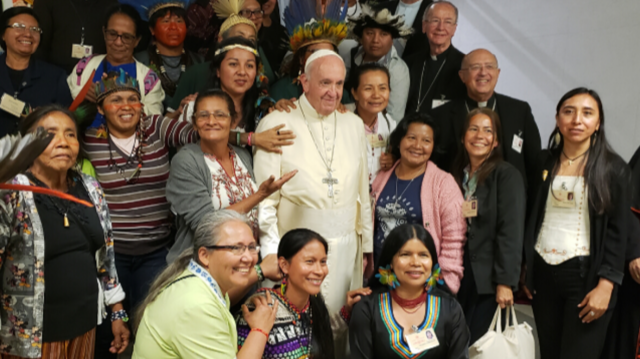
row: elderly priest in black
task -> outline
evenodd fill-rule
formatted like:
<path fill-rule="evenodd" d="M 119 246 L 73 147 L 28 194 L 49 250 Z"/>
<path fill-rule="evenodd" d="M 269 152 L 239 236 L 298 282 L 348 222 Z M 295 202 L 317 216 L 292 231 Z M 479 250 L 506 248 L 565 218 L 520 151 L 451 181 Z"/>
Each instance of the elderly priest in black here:
<path fill-rule="evenodd" d="M 460 99 L 465 97 L 466 89 L 458 74 L 463 60 L 464 54 L 454 47 L 451 42 L 457 28 L 458 10 L 454 5 L 447 1 L 439 1 L 431 4 L 425 13 L 422 25 L 422 30 L 426 37 L 419 38 L 420 44 L 416 44 L 417 38 L 411 38 L 407 44 L 407 49 L 411 46 L 421 46 L 421 50 L 408 57 L 403 57 L 409 69 L 411 81 L 405 114 L 420 112 L 427 113 L 441 105 L 453 99 Z"/>
<path fill-rule="evenodd" d="M 452 101 L 433 110 L 432 114 L 440 128 L 439 135 L 436 139 L 440 152 L 436 153 L 433 160 L 439 168 L 450 171 L 453 160 L 460 149 L 463 125 L 468 112 L 478 107 L 489 107 L 498 113 L 502 124 L 502 136 L 499 140 L 505 160 L 515 166 L 521 173 L 528 189 L 534 175 L 539 176 L 535 171 L 536 159 L 541 149 L 541 141 L 539 131 L 528 103 L 503 95 L 494 92 L 500 71 L 496 57 L 486 49 L 477 49 L 465 56 L 459 74 L 467 89 L 467 94 L 464 98 Z"/>

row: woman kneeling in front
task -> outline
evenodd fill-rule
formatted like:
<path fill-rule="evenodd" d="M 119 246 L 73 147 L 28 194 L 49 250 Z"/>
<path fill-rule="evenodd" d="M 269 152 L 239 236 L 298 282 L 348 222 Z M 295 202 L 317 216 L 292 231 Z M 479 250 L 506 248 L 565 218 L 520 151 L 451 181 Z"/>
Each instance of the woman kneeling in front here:
<path fill-rule="evenodd" d="M 231 210 L 223 209 L 203 217 L 194 234 L 194 246 L 186 250 L 160 274 L 151 286 L 149 294 L 140 307 L 136 317 L 140 319 L 133 356 L 137 359 L 203 358 L 230 359 L 261 358 L 267 339 L 260 332 L 270 332 L 274 322 L 278 305 L 269 306 L 272 300 L 269 294 L 262 298 L 256 298 L 252 301 L 256 309 L 251 312 L 243 305 L 243 314 L 253 331 L 248 336 L 242 349 L 237 349 L 236 325 L 229 309 L 228 292 L 235 287 L 248 285 L 250 270 L 257 262 L 259 248 L 256 244 L 246 216 Z"/>
<path fill-rule="evenodd" d="M 379 273 L 369 279 L 373 294 L 363 298 L 354 308 L 350 324 L 350 346 L 352 359 L 395 358 L 451 359 L 468 358 L 469 335 L 462 309 L 441 279 L 438 258 L 433 238 L 420 224 L 406 224 L 395 228 L 385 240 L 379 263 Z"/>

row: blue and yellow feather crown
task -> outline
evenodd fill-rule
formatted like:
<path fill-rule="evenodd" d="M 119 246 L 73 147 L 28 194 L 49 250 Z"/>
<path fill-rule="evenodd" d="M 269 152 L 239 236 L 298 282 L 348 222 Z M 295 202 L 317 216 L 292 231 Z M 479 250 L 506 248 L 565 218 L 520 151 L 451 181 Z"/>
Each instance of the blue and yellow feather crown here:
<path fill-rule="evenodd" d="M 105 99 L 109 94 L 120 91 L 133 91 L 140 95 L 140 91 L 137 79 L 129 76 L 122 68 L 118 71 L 110 72 L 105 78 L 95 84 L 96 102 L 99 103 Z"/>

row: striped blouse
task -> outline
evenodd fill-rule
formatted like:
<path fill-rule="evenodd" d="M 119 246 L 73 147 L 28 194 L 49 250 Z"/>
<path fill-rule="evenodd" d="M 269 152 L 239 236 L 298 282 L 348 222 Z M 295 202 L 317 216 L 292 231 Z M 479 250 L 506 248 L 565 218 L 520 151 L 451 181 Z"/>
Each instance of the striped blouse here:
<path fill-rule="evenodd" d="M 145 144 L 143 149 L 142 164 L 139 173 L 135 173 L 139 162 L 135 157 L 128 163 L 128 156 L 108 138 L 104 128 L 91 128 L 86 131 L 83 142 L 83 151 L 94 167 L 98 180 L 104 191 L 113 225 L 113 238 L 116 244 L 114 249 L 117 253 L 129 255 L 143 255 L 168 245 L 171 241 L 170 235 L 172 222 L 170 215 L 170 206 L 165 197 L 165 189 L 170 170 L 169 147 L 177 147 L 197 141 L 198 134 L 189 122 L 182 122 L 154 114 L 141 120 L 145 135 Z"/>

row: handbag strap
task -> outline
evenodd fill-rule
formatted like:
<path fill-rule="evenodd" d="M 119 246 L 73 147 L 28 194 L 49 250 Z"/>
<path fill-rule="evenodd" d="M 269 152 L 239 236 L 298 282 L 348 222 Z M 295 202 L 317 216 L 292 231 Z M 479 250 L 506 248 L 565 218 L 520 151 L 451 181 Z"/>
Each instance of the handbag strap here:
<path fill-rule="evenodd" d="M 510 309 L 511 311 L 511 315 L 513 318 L 513 326 L 516 327 L 518 326 L 518 323 L 516 315 L 515 307 L 513 304 Z"/>
<path fill-rule="evenodd" d="M 489 330 L 491 331 L 495 331 L 498 333 L 502 333 L 501 316 L 501 308 L 498 306 L 495 313 Z"/>

